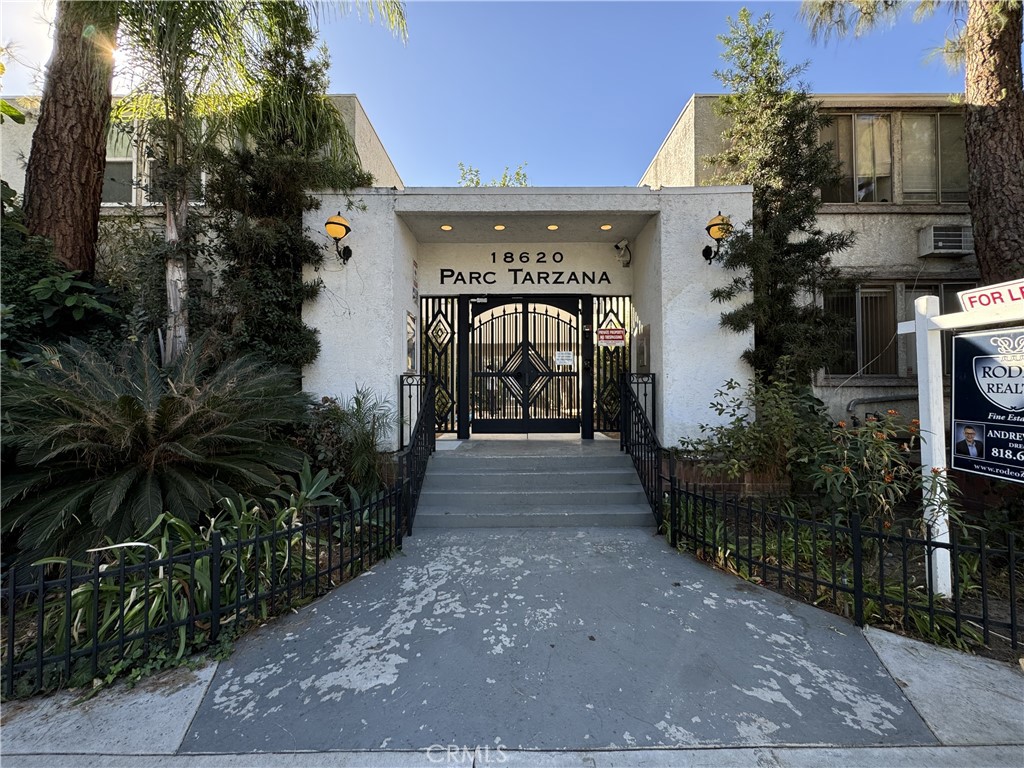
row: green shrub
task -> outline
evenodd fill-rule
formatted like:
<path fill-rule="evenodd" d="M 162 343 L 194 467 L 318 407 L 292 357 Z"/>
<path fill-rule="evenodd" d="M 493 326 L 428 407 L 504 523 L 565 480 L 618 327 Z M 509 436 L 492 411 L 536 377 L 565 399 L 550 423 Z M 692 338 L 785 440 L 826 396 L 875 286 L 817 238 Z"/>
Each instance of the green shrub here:
<path fill-rule="evenodd" d="M 77 553 L 108 537 L 116 541 L 129 540 L 148 529 L 163 511 L 191 522 L 202 521 L 223 497 L 238 494 L 261 494 L 279 486 L 281 471 L 296 472 L 302 467 L 303 454 L 275 435 L 281 426 L 306 420 L 309 396 L 295 391 L 290 374 L 252 357 L 220 361 L 197 341 L 168 368 L 161 369 L 154 343 L 126 344 L 113 363 L 87 344 L 76 342 L 59 347 L 51 358 L 5 376 L 2 383 L 4 410 L 3 447 L 15 460 L 6 473 L 2 490 L 3 532 L 15 532 L 32 555 Z"/>
<path fill-rule="evenodd" d="M 889 409 L 884 415 L 868 416 L 864 424 L 852 427 L 842 420 L 830 430 L 826 440 L 808 456 L 808 474 L 814 489 L 820 496 L 823 504 L 835 514 L 846 518 L 857 513 L 865 522 L 880 519 L 887 528 L 892 524 L 899 506 L 907 502 L 916 504 L 934 493 L 938 494 L 944 513 L 959 520 L 960 514 L 950 500 L 957 495 L 957 488 L 944 470 L 934 469 L 930 478 L 922 479 L 920 468 L 911 463 L 911 451 L 919 438 L 919 423 L 916 419 L 906 422 L 895 409 Z"/>
<path fill-rule="evenodd" d="M 16 202 L 14 191 L 4 182 L 0 182 L 0 198 L 2 202 L 2 224 L 0 228 L 0 282 L 3 288 L 3 314 L 2 318 L 3 350 L 8 355 L 21 357 L 32 354 L 38 345 L 53 344 L 73 338 L 87 339 L 92 343 L 109 348 L 120 334 L 122 316 L 117 307 L 117 299 L 107 286 L 82 279 L 80 273 L 66 271 L 54 260 L 50 241 L 42 237 L 30 235 L 23 223 L 23 212 Z"/>
<path fill-rule="evenodd" d="M 306 426 L 297 433 L 293 441 L 296 446 L 310 455 L 317 467 L 325 468 L 362 496 L 370 496 L 384 488 L 390 478 L 391 458 L 382 451 L 382 445 L 389 438 L 397 423 L 396 413 L 389 399 L 383 398 L 364 388 L 359 388 L 344 406 L 337 399 L 326 397 L 312 407 L 310 420 Z"/>
<path fill-rule="evenodd" d="M 807 462 L 809 453 L 826 438 L 828 422 L 823 403 L 814 396 L 809 387 L 799 385 L 789 374 L 784 373 L 763 381 L 753 381 L 745 388 L 737 381 L 730 379 L 718 390 L 710 407 L 712 411 L 728 419 L 728 423 L 715 425 L 700 424 L 700 438 L 680 440 L 680 454 L 699 460 L 709 473 L 723 473 L 734 480 L 749 472 L 756 473 L 773 482 L 788 480 Z"/>
<path fill-rule="evenodd" d="M 217 510 L 202 527 L 164 512 L 129 543 L 107 539 L 96 554 L 73 565 L 86 574 L 98 563 L 101 576 L 73 587 L 69 595 L 58 587 L 49 591 L 41 613 L 31 599 L 17 604 L 13 646 L 4 643 L 0 653 L 13 652 L 15 660 L 30 659 L 41 649 L 45 657 L 72 651 L 80 655 L 68 674 L 63 664 L 48 665 L 40 687 L 32 670 L 14 683 L 16 696 L 30 695 L 37 690 L 93 684 L 90 649 L 93 641 L 110 646 L 98 654 L 99 682 L 109 683 L 120 676 L 140 677 L 161 667 L 181 663 L 187 654 L 207 648 L 213 637 L 209 620 L 194 619 L 194 632 L 187 625 L 190 619 L 212 611 L 214 590 L 220 594 L 219 640 L 231 640 L 254 623 L 307 601 L 362 572 L 391 551 L 381 527 L 392 510 L 380 509 L 381 521 L 368 511 L 362 515 L 338 514 L 331 529 L 320 515 L 325 507 L 339 511 L 339 501 L 324 490 L 337 479 L 322 471 L 313 477 L 308 461 L 287 490 L 261 502 L 239 497 L 221 499 Z M 222 535 L 218 585 L 209 553 L 214 532 Z M 62 558 L 45 558 L 38 565 L 61 571 L 69 564 Z M 147 564 L 170 558 L 175 562 L 147 568 Z M 137 636 L 126 641 L 123 653 L 118 640 Z M 194 558 L 194 551 L 207 553 Z M 168 624 L 181 624 L 166 631 Z"/>

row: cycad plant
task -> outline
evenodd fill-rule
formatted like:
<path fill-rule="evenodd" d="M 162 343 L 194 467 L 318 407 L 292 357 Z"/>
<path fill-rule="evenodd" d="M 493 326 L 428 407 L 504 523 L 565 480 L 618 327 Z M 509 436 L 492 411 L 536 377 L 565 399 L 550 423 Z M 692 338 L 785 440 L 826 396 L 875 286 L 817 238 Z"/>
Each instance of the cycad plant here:
<path fill-rule="evenodd" d="M 193 522 L 203 520 L 224 496 L 263 495 L 280 483 L 279 473 L 300 471 L 305 454 L 281 441 L 279 427 L 302 422 L 308 417 L 309 396 L 296 391 L 290 373 L 248 356 L 223 362 L 197 342 L 172 364 L 161 369 L 154 342 L 127 345 L 113 362 L 78 341 L 55 350 L 49 359 L 23 371 L 7 371 L 2 382 L 4 456 L 14 458 L 6 468 L 2 492 L 2 531 L 16 534 L 20 548 L 31 555 L 76 554 L 106 538 L 125 542 L 145 531 L 162 512 Z"/>

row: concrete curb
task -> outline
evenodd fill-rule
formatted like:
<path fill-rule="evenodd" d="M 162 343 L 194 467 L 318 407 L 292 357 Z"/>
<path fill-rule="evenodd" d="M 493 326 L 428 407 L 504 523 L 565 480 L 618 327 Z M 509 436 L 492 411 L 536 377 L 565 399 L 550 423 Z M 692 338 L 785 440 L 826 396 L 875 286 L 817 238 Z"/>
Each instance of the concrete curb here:
<path fill-rule="evenodd" d="M 262 753 L 219 755 L 143 755 L 43 754 L 4 756 L 4 768 L 79 768 L 84 765 L 97 765 L 109 768 L 428 768 L 432 766 L 503 766 L 513 768 L 730 768 L 736 766 L 755 766 L 763 768 L 956 768 L 987 766 L 991 768 L 1019 768 L 1024 757 L 1021 746 L 926 747 L 868 747 L 860 748 L 804 747 L 703 748 L 689 749 L 543 752 L 525 751 L 492 751 L 488 754 L 457 751 L 450 754 L 441 749 L 433 752 L 376 752 Z"/>

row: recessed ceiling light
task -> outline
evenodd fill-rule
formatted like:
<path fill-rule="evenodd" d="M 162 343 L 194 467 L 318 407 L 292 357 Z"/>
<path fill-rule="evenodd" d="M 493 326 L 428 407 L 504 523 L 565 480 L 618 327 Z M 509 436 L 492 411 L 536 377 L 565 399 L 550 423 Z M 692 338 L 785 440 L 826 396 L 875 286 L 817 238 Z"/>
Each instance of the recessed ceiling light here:
<path fill-rule="evenodd" d="M 506 229 L 505 225 L 501 224 L 496 224 L 498 225 L 494 225 L 494 230 L 498 231 L 502 231 Z"/>
<path fill-rule="evenodd" d="M 555 224 L 551 224 L 547 226 L 547 230 L 554 231 L 558 230 L 559 226 Z"/>
<path fill-rule="evenodd" d="M 452 225 L 448 224 L 444 224 L 440 226 L 440 229 L 447 232 L 452 230 L 453 229 Z"/>
<path fill-rule="evenodd" d="M 610 224 L 604 224 L 600 226 L 600 230 L 607 231 L 612 229 L 612 225 Z"/>

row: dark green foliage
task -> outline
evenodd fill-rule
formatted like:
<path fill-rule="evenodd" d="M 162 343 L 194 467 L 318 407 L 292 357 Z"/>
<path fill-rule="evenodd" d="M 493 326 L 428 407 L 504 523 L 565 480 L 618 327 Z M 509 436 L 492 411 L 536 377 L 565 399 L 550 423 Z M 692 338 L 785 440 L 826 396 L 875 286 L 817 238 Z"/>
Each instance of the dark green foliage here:
<path fill-rule="evenodd" d="M 117 308 L 117 301 L 110 289 L 101 283 L 79 280 L 77 273 L 64 271 L 53 258 L 51 242 L 44 237 L 30 235 L 24 225 L 22 208 L 16 203 L 14 190 L 5 182 L 0 182 L 2 201 L 2 224 L 0 228 L 0 282 L 3 299 L 3 348 L 5 353 L 18 357 L 30 354 L 39 344 L 52 344 L 72 338 L 84 338 L 109 349 L 119 334 L 122 318 Z"/>
<path fill-rule="evenodd" d="M 829 256 L 852 246 L 852 232 L 826 233 L 817 226 L 818 190 L 835 180 L 838 170 L 827 146 L 819 145 L 820 129 L 828 123 L 803 85 L 794 83 L 805 67 L 787 68 L 780 56 L 781 35 L 770 29 L 770 14 L 752 24 L 749 11 L 742 9 L 735 24 L 730 18 L 730 34 L 718 37 L 726 49 L 723 57 L 732 67 L 714 74 L 731 92 L 719 99 L 715 110 L 730 122 L 723 136 L 727 149 L 705 160 L 719 170 L 718 183 L 753 185 L 753 219 L 725 241 L 719 258 L 724 269 L 740 273 L 726 286 L 714 291 L 711 298 L 724 303 L 743 298 L 743 305 L 722 313 L 722 326 L 737 332 L 754 331 L 754 345 L 743 356 L 760 374 L 772 376 L 783 356 L 798 380 L 809 383 L 814 372 L 836 359 L 849 324 L 841 318 L 825 312 L 820 305 L 823 291 L 840 287 L 839 274 Z"/>
<path fill-rule="evenodd" d="M 240 122 L 248 128 L 244 146 L 228 152 L 210 151 L 212 178 L 207 191 L 207 202 L 214 211 L 219 257 L 224 265 L 214 322 L 231 350 L 258 352 L 269 359 L 298 369 L 314 360 L 319 352 L 318 332 L 301 322 L 301 305 L 319 292 L 320 281 L 303 282 L 303 267 L 318 268 L 324 259 L 320 245 L 308 237 L 302 226 L 303 212 L 318 209 L 319 201 L 308 192 L 319 188 L 347 189 L 372 183 L 372 177 L 360 170 L 357 157 L 335 107 L 326 96 L 327 58 L 306 59 L 316 37 L 308 25 L 307 10 L 291 3 L 270 5 L 268 12 L 281 16 L 270 45 L 262 57 L 261 81 L 262 99 L 241 109 Z M 328 153 L 326 147 L 346 147 L 351 151 Z"/>
<path fill-rule="evenodd" d="M 709 409 L 729 421 L 716 425 L 700 424 L 701 438 L 680 440 L 681 452 L 686 458 L 698 459 L 709 473 L 721 473 L 732 479 L 741 478 L 746 472 L 754 472 L 773 482 L 800 480 L 807 464 L 814 461 L 814 453 L 828 439 L 829 421 L 825 407 L 808 386 L 798 383 L 782 361 L 776 377 L 754 380 L 745 388 L 735 380 L 728 380 L 717 392 Z"/>
<path fill-rule="evenodd" d="M 313 406 L 309 423 L 295 435 L 294 444 L 311 456 L 316 466 L 338 476 L 341 484 L 352 487 L 365 498 L 382 489 L 388 481 L 390 458 L 380 453 L 380 445 L 389 437 L 397 422 L 393 406 L 386 398 L 382 399 L 366 389 L 359 389 L 345 406 L 333 398 L 326 397 Z"/>
<path fill-rule="evenodd" d="M 35 555 L 77 553 L 100 542 L 106 536 L 116 541 L 129 540 L 148 528 L 162 511 L 193 522 L 203 520 L 224 496 L 265 493 L 280 484 L 279 471 L 299 471 L 304 455 L 275 436 L 281 425 L 300 424 L 307 418 L 308 396 L 297 392 L 289 374 L 252 357 L 221 361 L 209 350 L 190 345 L 177 361 L 161 370 L 154 343 L 127 344 L 112 363 L 86 344 L 75 342 L 61 347 L 50 360 L 5 375 L 2 384 L 4 407 L 3 440 L 5 452 L 16 459 L 5 474 L 2 492 L 3 532 L 18 532 L 20 546 Z"/>

